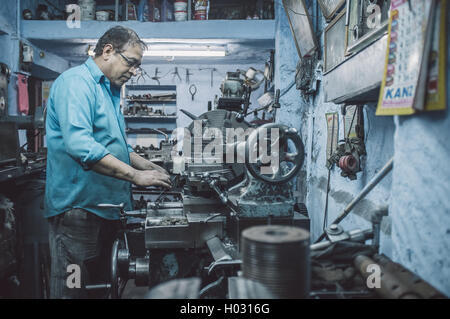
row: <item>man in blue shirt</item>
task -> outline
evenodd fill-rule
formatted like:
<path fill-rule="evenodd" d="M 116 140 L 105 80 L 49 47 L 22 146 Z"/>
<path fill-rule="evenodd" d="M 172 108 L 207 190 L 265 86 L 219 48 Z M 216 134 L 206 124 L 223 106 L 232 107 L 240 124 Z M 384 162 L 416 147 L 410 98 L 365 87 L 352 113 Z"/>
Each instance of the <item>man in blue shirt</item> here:
<path fill-rule="evenodd" d="M 86 62 L 63 73 L 57 78 L 51 89 L 48 105 L 46 123 L 48 155 L 47 162 L 47 178 L 45 198 L 46 212 L 50 226 L 50 249 L 52 262 L 51 267 L 50 298 L 81 298 L 88 297 L 84 286 L 94 279 L 98 281 L 102 274 L 109 274 L 107 267 L 110 257 L 111 245 L 118 228 L 119 209 L 98 207 L 101 203 L 116 204 L 124 203 L 127 210 L 132 210 L 131 195 L 131 185 L 170 187 L 170 177 L 165 170 L 137 155 L 127 143 L 123 116 L 120 110 L 120 87 L 138 72 L 143 55 L 143 51 L 146 47 L 133 30 L 118 26 L 107 31 L 99 40 L 95 49 L 95 58 L 89 58 Z M 75 268 L 71 264 L 79 265 L 81 285 L 77 285 L 77 278 L 70 283 L 66 279 Z"/>

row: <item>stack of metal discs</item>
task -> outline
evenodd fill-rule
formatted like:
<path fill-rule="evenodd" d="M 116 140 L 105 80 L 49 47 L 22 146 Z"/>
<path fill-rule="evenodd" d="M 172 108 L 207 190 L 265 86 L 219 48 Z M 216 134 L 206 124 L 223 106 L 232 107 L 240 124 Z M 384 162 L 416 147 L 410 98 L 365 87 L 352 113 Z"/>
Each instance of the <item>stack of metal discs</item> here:
<path fill-rule="evenodd" d="M 243 231 L 242 236 L 242 268 L 244 277 L 260 282 L 264 285 L 278 298 L 284 299 L 307 298 L 309 293 L 310 281 L 309 232 L 297 227 L 273 225 L 257 226 L 249 228 Z"/>

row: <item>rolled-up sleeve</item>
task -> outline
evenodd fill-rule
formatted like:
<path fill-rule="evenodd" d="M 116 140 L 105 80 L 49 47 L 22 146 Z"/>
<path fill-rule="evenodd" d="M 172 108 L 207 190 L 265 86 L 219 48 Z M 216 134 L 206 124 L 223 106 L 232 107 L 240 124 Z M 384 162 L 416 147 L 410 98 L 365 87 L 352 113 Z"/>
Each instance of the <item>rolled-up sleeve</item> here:
<path fill-rule="evenodd" d="M 94 164 L 110 153 L 106 148 L 95 140 L 93 134 L 93 123 L 94 113 L 92 108 L 95 107 L 95 95 L 93 90 L 84 79 L 76 76 L 65 77 L 59 87 L 55 92 L 54 99 L 55 111 L 57 115 L 64 143 L 66 150 L 70 156 L 80 163 L 84 170 L 91 169 Z"/>

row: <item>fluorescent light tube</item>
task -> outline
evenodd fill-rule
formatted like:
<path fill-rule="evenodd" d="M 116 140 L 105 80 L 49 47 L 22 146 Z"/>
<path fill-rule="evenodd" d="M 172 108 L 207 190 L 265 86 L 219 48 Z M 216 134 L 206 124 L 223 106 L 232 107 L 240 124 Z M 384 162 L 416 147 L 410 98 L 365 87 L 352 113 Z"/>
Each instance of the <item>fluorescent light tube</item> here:
<path fill-rule="evenodd" d="M 226 51 L 219 51 L 197 50 L 150 50 L 144 52 L 144 56 L 155 56 L 170 57 L 174 56 L 195 57 L 222 57 L 226 55 Z"/>

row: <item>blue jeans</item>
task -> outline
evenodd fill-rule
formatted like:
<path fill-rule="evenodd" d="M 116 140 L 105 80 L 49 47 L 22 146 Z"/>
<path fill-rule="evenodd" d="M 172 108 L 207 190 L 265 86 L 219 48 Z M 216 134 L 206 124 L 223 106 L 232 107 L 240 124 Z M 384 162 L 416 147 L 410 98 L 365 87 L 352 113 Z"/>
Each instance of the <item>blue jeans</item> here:
<path fill-rule="evenodd" d="M 53 217 L 49 218 L 49 238 L 51 262 L 50 291 L 50 298 L 103 298 L 107 296 L 107 290 L 87 291 L 85 288 L 86 285 L 98 283 L 109 283 L 111 252 L 112 244 L 116 236 L 120 225 L 118 220 L 107 220 L 85 210 L 76 208 Z M 74 274 L 73 268 L 67 267 L 70 265 L 77 265 L 81 271 L 80 276 L 81 287 L 69 288 L 74 285 L 67 284 L 68 276 Z M 73 276 L 69 280 L 74 283 Z"/>

